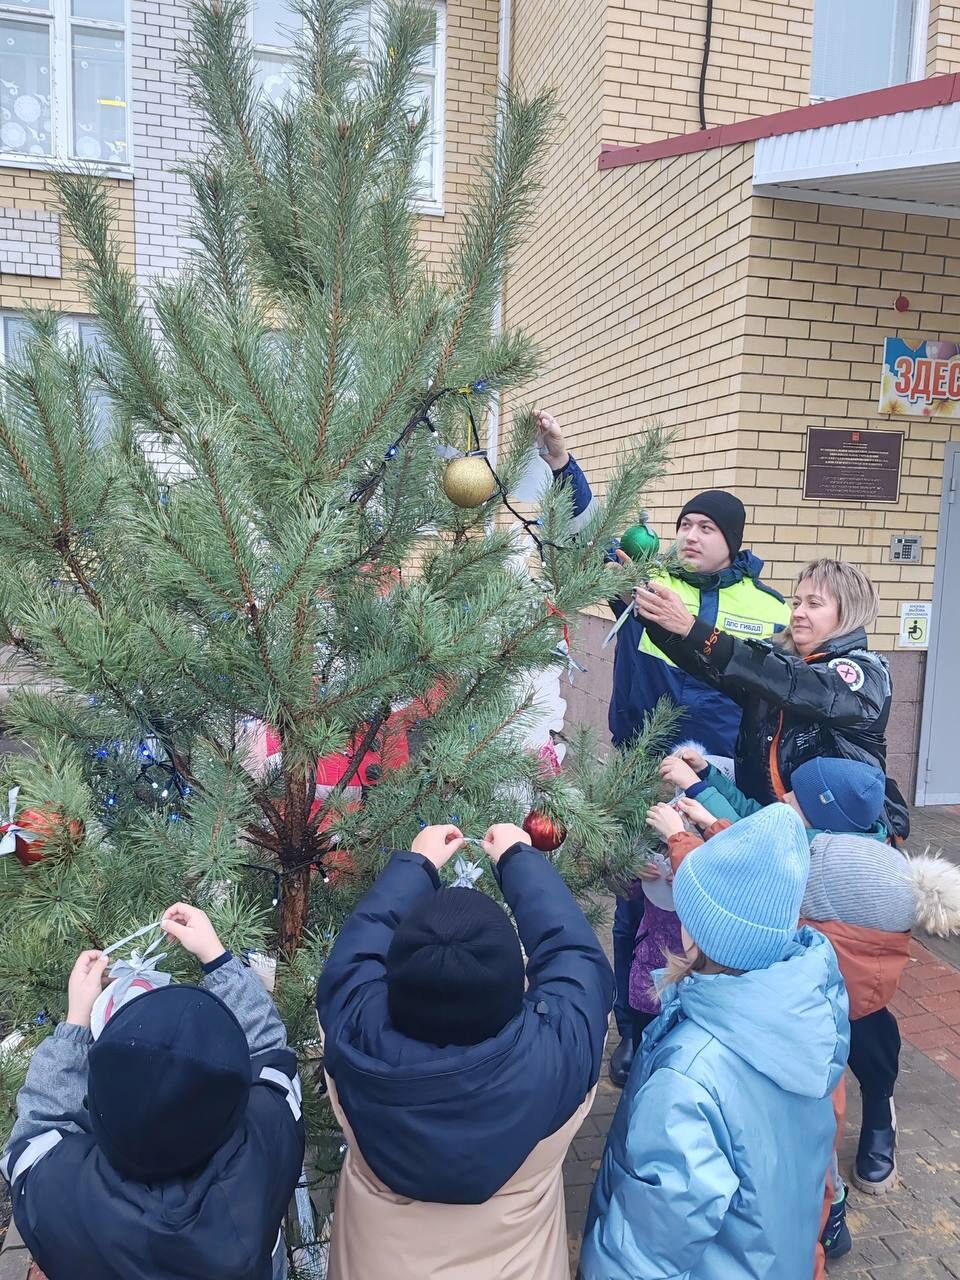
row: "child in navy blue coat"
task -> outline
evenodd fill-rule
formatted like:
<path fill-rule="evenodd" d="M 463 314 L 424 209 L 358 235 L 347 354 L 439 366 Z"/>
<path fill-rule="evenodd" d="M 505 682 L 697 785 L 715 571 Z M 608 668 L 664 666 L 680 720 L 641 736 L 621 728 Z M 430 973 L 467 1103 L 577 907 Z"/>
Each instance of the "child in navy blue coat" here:
<path fill-rule="evenodd" d="M 337 1193 L 329 1280 L 567 1280 L 569 1269 L 562 1180 L 563 1157 L 588 1111 L 599 1074 L 613 990 L 613 973 L 593 930 L 555 869 L 516 826 L 500 823 L 489 830 L 483 843 L 517 928 L 499 903 L 478 889 L 442 888 L 438 871 L 464 843 L 456 827 L 429 827 L 416 838 L 413 851 L 395 854 L 336 939 L 320 981 L 317 1000 L 331 1097 L 347 1138 L 348 1150 Z"/>

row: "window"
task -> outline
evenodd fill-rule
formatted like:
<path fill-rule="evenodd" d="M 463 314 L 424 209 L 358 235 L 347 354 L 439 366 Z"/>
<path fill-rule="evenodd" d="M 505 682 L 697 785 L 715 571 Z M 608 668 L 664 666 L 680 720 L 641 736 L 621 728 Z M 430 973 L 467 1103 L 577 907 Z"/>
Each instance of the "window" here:
<path fill-rule="evenodd" d="M 3 312 L 0 327 L 0 357 L 5 361 L 16 362 L 33 331 L 26 317 L 16 312 Z M 98 321 L 92 318 L 66 315 L 59 319 L 59 332 L 62 337 L 77 344 L 82 348 L 96 353 L 100 348 L 102 333 Z M 102 443 L 110 428 L 112 409 L 109 393 L 102 387 L 95 387 L 90 394 L 90 403 L 95 425 L 95 443 Z"/>
<path fill-rule="evenodd" d="M 260 86 L 266 96 L 276 103 L 282 102 L 292 88 L 292 72 L 290 48 L 297 40 L 302 30 L 302 17 L 285 0 L 255 0 L 250 11 L 251 38 L 254 45 L 256 70 Z"/>
<path fill-rule="evenodd" d="M 837 98 L 890 86 L 923 77 L 929 0 L 816 0 L 814 15 L 811 92 L 813 98 Z"/>
<path fill-rule="evenodd" d="M 423 211 L 442 213 L 445 55 L 445 0 L 434 0 L 435 39 L 424 52 L 424 59 L 412 86 L 410 106 L 411 113 L 426 110 L 429 122 L 418 166 L 418 205 Z M 254 0 L 250 15 L 251 33 L 259 82 L 265 94 L 276 102 L 281 102 L 293 86 L 290 47 L 296 40 L 302 27 L 302 19 L 286 0 Z M 378 38 L 378 25 L 376 16 L 368 7 L 357 23 L 355 35 L 356 42 L 362 53 L 367 54 Z"/>
<path fill-rule="evenodd" d="M 0 0 L 0 157 L 44 158 L 122 165 L 129 163 L 126 25 L 126 0 Z"/>

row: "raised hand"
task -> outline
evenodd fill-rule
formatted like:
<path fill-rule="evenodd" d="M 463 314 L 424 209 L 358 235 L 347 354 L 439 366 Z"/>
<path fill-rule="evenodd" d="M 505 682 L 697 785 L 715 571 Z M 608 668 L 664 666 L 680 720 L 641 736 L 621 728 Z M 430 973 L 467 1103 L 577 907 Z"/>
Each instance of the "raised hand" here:
<path fill-rule="evenodd" d="M 688 746 L 680 748 L 680 749 L 673 754 L 692 768 L 699 775 L 708 768 L 708 762 L 705 756 L 692 747 Z"/>
<path fill-rule="evenodd" d="M 683 796 L 676 801 L 676 806 L 687 819 L 702 830 L 712 825 L 716 820 L 715 816 L 700 803 L 696 799 Z"/>
<path fill-rule="evenodd" d="M 673 806 L 665 803 L 660 803 L 652 806 L 647 812 L 647 824 L 660 835 L 662 839 L 667 840 L 673 835 L 680 833 L 685 829 L 683 819 Z"/>
<path fill-rule="evenodd" d="M 561 427 L 557 419 L 547 412 L 539 410 L 532 415 L 537 425 L 537 445 L 541 455 L 554 471 L 560 471 L 569 462 L 569 453 L 566 448 Z"/>
<path fill-rule="evenodd" d="M 177 941 L 203 964 L 207 964 L 217 959 L 224 953 L 225 949 L 206 913 L 200 909 L 185 903 L 176 903 L 166 910 L 161 920 L 161 928 Z"/>
<path fill-rule="evenodd" d="M 675 753 L 666 757 L 660 767 L 660 775 L 663 780 L 680 789 L 685 790 L 699 782 L 699 777 L 693 768 Z"/>
<path fill-rule="evenodd" d="M 495 864 L 507 850 L 517 843 L 529 843 L 529 837 L 523 829 L 510 823 L 499 823 L 491 826 L 483 838 L 483 849 Z"/>
<path fill-rule="evenodd" d="M 456 825 L 428 825 L 417 835 L 412 844 L 412 850 L 424 857 L 439 869 L 458 851 L 464 847 L 465 841 L 462 833 Z"/>
<path fill-rule="evenodd" d="M 110 961 L 109 957 L 99 950 L 88 950 L 81 953 L 75 962 L 68 983 L 68 1003 L 67 1022 L 76 1026 L 89 1027 L 92 1008 L 103 987 L 103 979 Z"/>
<path fill-rule="evenodd" d="M 693 614 L 687 609 L 679 595 L 671 589 L 654 582 L 647 582 L 638 587 L 634 593 L 635 609 L 640 616 L 660 626 L 666 631 L 681 637 L 687 636 L 694 625 L 695 619 Z"/>

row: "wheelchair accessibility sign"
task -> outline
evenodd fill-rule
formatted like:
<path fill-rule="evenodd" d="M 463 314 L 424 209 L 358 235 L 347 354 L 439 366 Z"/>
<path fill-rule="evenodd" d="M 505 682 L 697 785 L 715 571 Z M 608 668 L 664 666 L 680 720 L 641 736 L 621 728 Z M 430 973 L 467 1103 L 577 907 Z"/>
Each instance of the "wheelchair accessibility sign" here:
<path fill-rule="evenodd" d="M 928 649 L 930 621 L 932 606 L 930 602 L 906 602 L 901 604 L 899 642 L 900 648 L 919 649 Z"/>

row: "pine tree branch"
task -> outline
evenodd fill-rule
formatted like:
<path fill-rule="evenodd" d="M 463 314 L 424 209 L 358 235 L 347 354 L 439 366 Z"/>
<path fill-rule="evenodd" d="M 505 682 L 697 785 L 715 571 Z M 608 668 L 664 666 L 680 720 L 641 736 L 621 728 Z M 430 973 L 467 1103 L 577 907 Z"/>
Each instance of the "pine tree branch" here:
<path fill-rule="evenodd" d="M 115 476 L 108 476 L 105 482 L 99 498 L 90 515 L 91 525 L 97 522 L 101 519 L 112 494 L 115 484 Z"/>
<path fill-rule="evenodd" d="M 110 238 L 111 211 L 105 187 L 89 174 L 77 175 L 60 173 L 54 180 L 70 230 L 88 257 L 81 261 L 80 269 L 95 310 L 115 349 L 129 367 L 155 419 L 154 427 L 179 432 L 180 424 L 168 404 L 162 381 L 162 367 L 157 357 L 154 337 L 137 297 L 136 287 L 129 273 L 121 267 L 119 251 Z M 116 391 L 123 402 L 129 403 L 130 397 L 121 384 Z M 144 354 L 151 358 L 149 368 L 143 358 Z"/>
<path fill-rule="evenodd" d="M 309 598 L 301 597 L 298 601 L 293 620 L 293 638 L 291 646 L 291 662 L 294 669 L 298 669 L 302 660 L 307 627 L 309 608 Z"/>
<path fill-rule="evenodd" d="M 259 612 L 252 584 L 240 550 L 238 535 L 229 514 L 216 466 L 213 459 L 210 437 L 205 435 L 199 439 L 199 450 L 202 456 L 208 481 L 220 521 L 224 531 L 231 557 L 246 604 L 246 610 L 255 625 L 258 619 Z"/>
<path fill-rule="evenodd" d="M 400 291 L 400 283 L 395 270 L 394 259 L 395 248 L 387 213 L 387 201 L 382 201 L 378 206 L 382 245 L 382 256 L 387 276 L 388 291 L 395 315 L 401 316 L 403 307 L 403 298 Z"/>
<path fill-rule="evenodd" d="M 163 530 L 161 534 L 164 543 L 172 549 L 204 584 L 215 595 L 234 612 L 242 613 L 244 609 L 244 603 L 231 595 L 196 562 L 183 545 L 169 530 Z"/>
<path fill-rule="evenodd" d="M 251 46 L 245 36 L 246 4 L 213 0 L 206 4 L 196 1 L 191 6 L 190 17 L 195 39 L 187 48 L 184 63 L 193 83 L 193 103 L 198 112 L 227 146 L 238 145 L 248 171 L 261 191 L 269 185 L 255 145 L 250 92 L 251 72 L 250 62 Z"/>
<path fill-rule="evenodd" d="M 246 357 L 238 342 L 233 341 L 232 350 L 248 391 L 265 419 L 290 457 L 294 459 L 298 457 L 298 451 L 264 396 Z"/>
<path fill-rule="evenodd" d="M 251 581 L 240 549 L 238 536 L 230 517 L 214 460 L 209 436 L 202 436 L 198 443 L 219 518 L 224 530 L 230 552 L 246 602 L 246 613 L 250 620 L 264 669 L 275 688 L 279 690 L 282 686 L 275 670 L 261 622 L 260 613 Z"/>
<path fill-rule="evenodd" d="M 78 359 L 69 359 L 67 368 L 72 398 L 72 421 L 85 429 L 89 415 L 88 389 L 84 382 L 80 365 Z M 86 430 L 81 430 L 78 434 L 82 445 L 77 451 L 75 462 L 77 474 L 73 479 L 76 486 L 82 489 L 85 487 L 88 457 L 87 443 L 88 439 Z"/>
<path fill-rule="evenodd" d="M 507 729 L 525 714 L 533 704 L 532 696 L 528 696 L 523 703 L 486 734 L 464 757 L 465 764 L 477 758 Z"/>
<path fill-rule="evenodd" d="M 161 654 L 173 664 L 177 665 L 179 670 L 203 697 L 205 701 L 209 699 L 209 689 L 202 681 L 197 678 L 187 664 L 181 662 L 171 650 L 165 639 L 152 623 L 147 623 L 146 628 Z"/>
<path fill-rule="evenodd" d="M 26 460 L 4 418 L 0 415 L 0 440 L 13 462 L 38 511 L 45 517 L 51 529 L 55 528 L 56 522 L 33 477 Z"/>
<path fill-rule="evenodd" d="M 59 533 L 55 536 L 53 545 L 60 555 L 70 574 L 81 588 L 93 607 L 101 617 L 105 617 L 105 607 L 101 596 L 96 590 L 87 576 L 85 569 L 70 546 L 67 535 L 63 533 Z"/>
<path fill-rule="evenodd" d="M 298 585 L 309 563 L 310 557 L 323 536 L 323 529 L 319 527 L 311 534 L 304 551 L 298 562 L 286 580 L 265 603 L 262 610 L 262 615 L 266 616 L 281 603 Z"/>
<path fill-rule="evenodd" d="M 0 503 L 0 517 L 5 518 L 22 530 L 30 539 L 38 541 L 43 535 L 43 531 L 32 525 L 17 513 L 5 504 Z"/>
<path fill-rule="evenodd" d="M 348 187 L 347 146 L 348 123 L 342 122 L 336 127 L 341 144 L 338 149 L 339 177 L 336 206 L 337 216 L 334 231 L 331 304 L 329 314 L 326 363 L 324 377 L 324 387 L 318 424 L 314 461 L 318 460 L 323 453 L 334 405 L 334 393 L 341 328 L 343 321 L 343 264 L 346 235 L 345 220 L 345 207 Z"/>
<path fill-rule="evenodd" d="M 289 211 L 294 239 L 299 244 L 304 243 L 304 236 L 299 209 L 301 196 L 297 189 L 297 181 L 292 160 L 295 132 L 292 119 L 286 115 L 274 122 L 280 127 L 283 135 L 282 162 L 286 196 L 286 206 Z"/>
<path fill-rule="evenodd" d="M 223 408 L 234 408 L 234 402 L 222 386 L 215 381 L 205 370 L 200 354 L 195 345 L 193 336 L 184 325 L 182 308 L 179 300 L 171 300 L 166 309 L 166 314 L 173 322 L 175 327 L 173 336 L 177 339 L 177 350 L 206 390 Z"/>
<path fill-rule="evenodd" d="M 375 436 L 385 421 L 389 413 L 399 399 L 410 378 L 417 367 L 428 343 L 436 331 L 439 320 L 439 313 L 435 311 L 430 315 L 404 365 L 386 394 L 375 408 L 368 424 L 352 446 L 345 450 L 333 471 L 333 475 L 338 475 L 350 464 Z"/>
<path fill-rule="evenodd" d="M 28 657 L 38 662 L 41 657 L 41 653 L 37 646 L 23 637 L 16 634 L 7 620 L 3 618 L 0 622 L 4 637 L 4 644 L 9 646 Z"/>

